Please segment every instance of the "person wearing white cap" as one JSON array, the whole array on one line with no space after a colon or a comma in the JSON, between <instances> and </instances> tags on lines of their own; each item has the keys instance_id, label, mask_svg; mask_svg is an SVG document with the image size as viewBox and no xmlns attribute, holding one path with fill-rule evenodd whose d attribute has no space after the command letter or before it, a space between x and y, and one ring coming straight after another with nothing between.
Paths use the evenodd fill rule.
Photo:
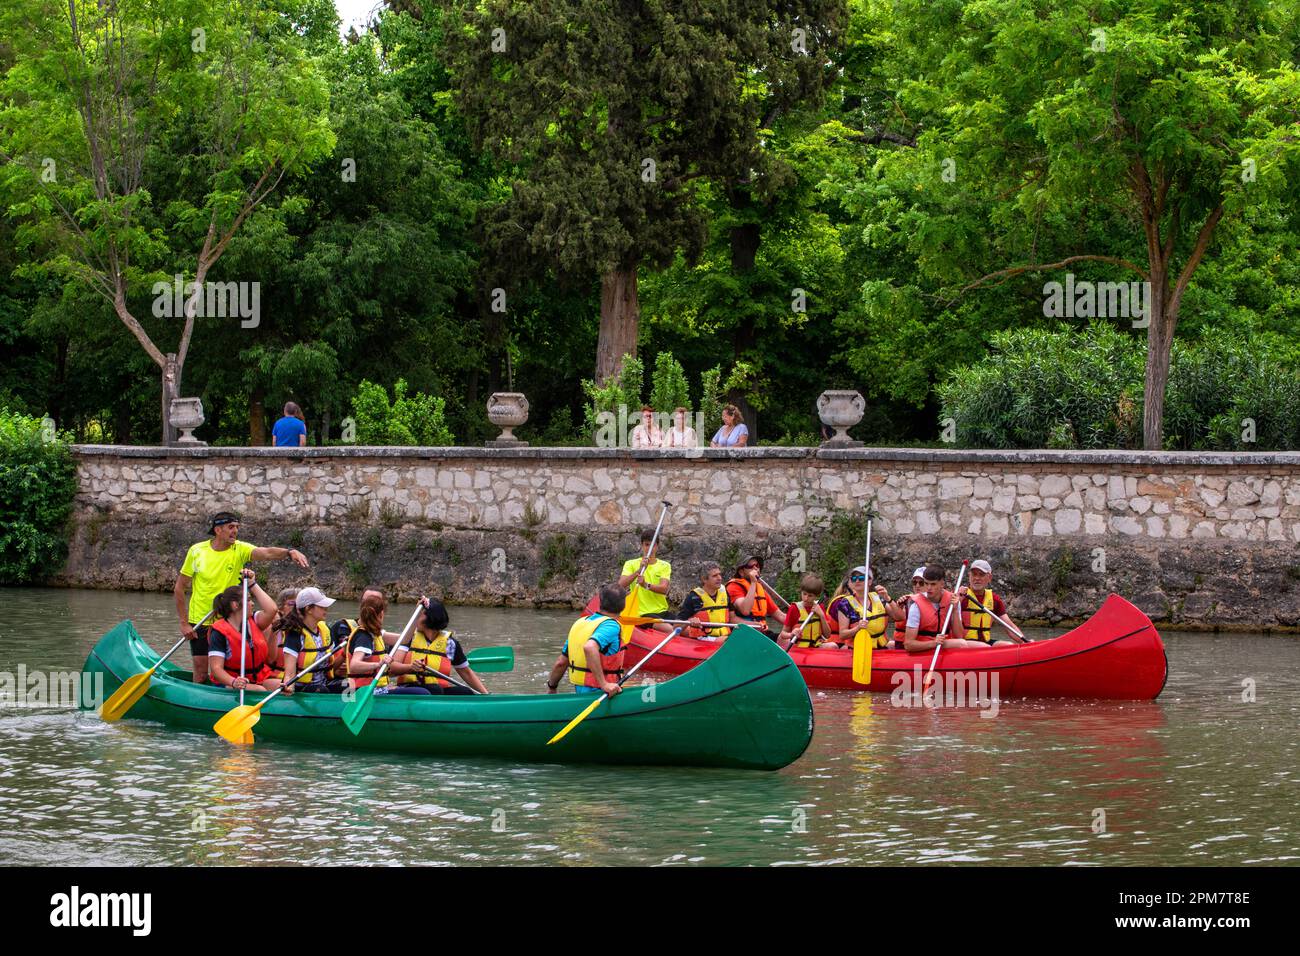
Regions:
<instances>
[{"instance_id":1,"label":"person wearing white cap","mask_svg":"<svg viewBox=\"0 0 1300 956\"><path fill-rule=\"evenodd\" d=\"M851 647L864 631L877 649L887 645L886 629L889 618L901 617L903 612L893 601L884 587L875 584L874 573L869 576L866 566L858 566L851 571L849 577L849 592L838 597L831 605L829 611L836 618L839 647Z\"/></svg>"},{"instance_id":2,"label":"person wearing white cap","mask_svg":"<svg viewBox=\"0 0 1300 956\"><path fill-rule=\"evenodd\" d=\"M285 693L290 694L296 691L340 693L348 687L347 681L328 678L329 664L314 670L309 674L299 677L300 673L308 669L323 654L330 654L336 648L325 620L327 609L336 602L317 588L310 587L299 590L293 607L283 618L284 641L283 645Z\"/></svg>"},{"instance_id":3,"label":"person wearing white cap","mask_svg":"<svg viewBox=\"0 0 1300 956\"><path fill-rule=\"evenodd\" d=\"M993 620L995 616L1011 627L1015 626L1008 616L1003 599L994 593L990 586L992 578L992 568L988 561L980 559L971 563L969 570L969 585L959 589L958 595L961 599L961 616L967 640L977 640L985 644L1002 643L1015 643L1014 639L1001 635L995 635L992 630Z\"/></svg>"},{"instance_id":4,"label":"person wearing white cap","mask_svg":"<svg viewBox=\"0 0 1300 956\"><path fill-rule=\"evenodd\" d=\"M892 644L894 649L903 649L905 643L906 621L909 611L909 606L914 600L916 595L920 594L924 591L925 585L924 575L926 567L922 566L915 569L911 581L911 593L901 596L894 604L900 609L899 614L895 619L895 626Z\"/></svg>"},{"instance_id":5,"label":"person wearing white cap","mask_svg":"<svg viewBox=\"0 0 1300 956\"><path fill-rule=\"evenodd\" d=\"M948 615L956 596L946 588L946 572L941 566L930 564L925 567L923 592L913 596L906 623L904 647L910 653L931 651L940 643L949 648L988 648L987 644L965 639L965 632L958 614ZM948 630L944 631L944 624L948 623Z\"/></svg>"}]
</instances>

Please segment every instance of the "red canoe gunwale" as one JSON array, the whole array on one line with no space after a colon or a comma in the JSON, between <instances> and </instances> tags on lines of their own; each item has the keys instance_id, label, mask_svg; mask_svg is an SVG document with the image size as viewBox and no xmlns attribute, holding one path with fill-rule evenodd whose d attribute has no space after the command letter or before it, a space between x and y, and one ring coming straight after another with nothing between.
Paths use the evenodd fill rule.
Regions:
<instances>
[{"instance_id":1,"label":"red canoe gunwale","mask_svg":"<svg viewBox=\"0 0 1300 956\"><path fill-rule=\"evenodd\" d=\"M1056 638L984 649L947 651L940 655L936 674L997 674L997 697L1062 697L1131 700L1155 699L1162 691L1167 678L1168 666L1164 644L1150 618L1124 598L1111 593L1095 614L1076 628ZM900 685L898 674L912 674L928 667L931 654L879 649L872 654L872 679L868 687L853 682L851 651L795 649L791 655L810 688L836 688L890 692ZM645 671L676 674L689 670L717 650L718 643L677 636L644 667ZM636 628L626 652L629 666L642 660L664 637L651 630Z\"/></svg>"}]
</instances>

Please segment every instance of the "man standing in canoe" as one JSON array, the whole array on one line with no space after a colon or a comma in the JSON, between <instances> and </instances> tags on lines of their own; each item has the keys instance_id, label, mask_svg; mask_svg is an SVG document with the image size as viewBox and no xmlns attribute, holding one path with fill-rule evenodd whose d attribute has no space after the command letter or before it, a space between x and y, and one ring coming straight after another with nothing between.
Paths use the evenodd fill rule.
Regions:
<instances>
[{"instance_id":1,"label":"man standing in canoe","mask_svg":"<svg viewBox=\"0 0 1300 956\"><path fill-rule=\"evenodd\" d=\"M932 651L941 641L946 649L967 648L988 648L986 644L971 640L965 640L960 614L954 613L951 617L947 634L943 638L939 636L950 608L956 599L952 592L946 588L946 572L940 565L926 565L923 574L924 585L921 592L913 595L907 614L904 646L907 651L915 653Z\"/></svg>"},{"instance_id":2,"label":"man standing in canoe","mask_svg":"<svg viewBox=\"0 0 1300 956\"><path fill-rule=\"evenodd\" d=\"M622 691L618 681L622 676L625 644L617 617L622 613L625 599L623 585L608 584L601 587L598 597L599 612L582 616L571 627L563 650L557 659L547 680L548 693L556 693L560 679L567 669L575 693L583 694L604 692L613 697Z\"/></svg>"},{"instance_id":3,"label":"man standing in canoe","mask_svg":"<svg viewBox=\"0 0 1300 956\"><path fill-rule=\"evenodd\" d=\"M667 618L669 608L667 596L670 590L671 564L657 558L658 544L655 540L654 530L647 528L640 532L641 557L630 559L624 562L618 584L627 591L627 599L623 614L632 616ZM672 633L673 627L667 624L654 624L653 628L664 633ZM627 627L627 638L630 639L631 628ZM653 543L655 552L650 551Z\"/></svg>"},{"instance_id":4,"label":"man standing in canoe","mask_svg":"<svg viewBox=\"0 0 1300 956\"><path fill-rule=\"evenodd\" d=\"M968 640L976 640L985 644L1016 642L1003 634L995 635L992 629L995 615L1013 627L1002 598L994 593L990 586L992 578L992 568L988 561L981 559L970 564L970 585L959 589L958 595L961 600L962 621Z\"/></svg>"},{"instance_id":5,"label":"man standing in canoe","mask_svg":"<svg viewBox=\"0 0 1300 956\"><path fill-rule=\"evenodd\" d=\"M306 556L292 548L260 547L238 540L239 517L231 512L219 512L210 520L210 539L196 543L189 548L174 585L175 604L180 624L180 634L189 640L193 664L193 681L197 685L208 681L208 628L200 623L212 608L217 595L229 588L240 584L242 570L250 562L291 559L302 568L310 567Z\"/></svg>"}]
</instances>

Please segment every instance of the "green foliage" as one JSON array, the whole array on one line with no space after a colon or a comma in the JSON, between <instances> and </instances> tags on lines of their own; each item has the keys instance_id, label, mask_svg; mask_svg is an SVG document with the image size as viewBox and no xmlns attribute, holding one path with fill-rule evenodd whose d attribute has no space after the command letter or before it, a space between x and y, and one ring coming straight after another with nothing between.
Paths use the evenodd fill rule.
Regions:
<instances>
[{"instance_id":1,"label":"green foliage","mask_svg":"<svg viewBox=\"0 0 1300 956\"><path fill-rule=\"evenodd\" d=\"M12 412L0 406L0 584L8 585L38 582L56 573L62 566L67 554L66 528L77 486L75 463L68 445L69 436L49 433L41 419Z\"/></svg>"},{"instance_id":2,"label":"green foliage","mask_svg":"<svg viewBox=\"0 0 1300 956\"><path fill-rule=\"evenodd\" d=\"M541 573L539 579L539 587L545 587L552 579L559 578L570 580L576 579L580 569L579 562L580 556L578 546L566 534L560 533L549 538L544 545L541 556Z\"/></svg>"},{"instance_id":3,"label":"green foliage","mask_svg":"<svg viewBox=\"0 0 1300 956\"><path fill-rule=\"evenodd\" d=\"M656 355L653 374L653 382L649 404L658 412L670 413L679 406L690 410L688 386L684 370L670 351L661 351Z\"/></svg>"},{"instance_id":4,"label":"green foliage","mask_svg":"<svg viewBox=\"0 0 1300 956\"><path fill-rule=\"evenodd\" d=\"M725 404L722 397L721 380L721 366L716 366L701 373L701 400L699 410L703 417L704 434L700 436L703 441L708 442L722 425L722 410Z\"/></svg>"},{"instance_id":5,"label":"green foliage","mask_svg":"<svg viewBox=\"0 0 1300 956\"><path fill-rule=\"evenodd\" d=\"M443 398L420 394L407 395L406 381L399 378L394 386L392 402L383 386L365 380L361 382L352 403L357 442L364 445L400 445L445 446L454 444L453 437L444 420L445 402Z\"/></svg>"},{"instance_id":6,"label":"green foliage","mask_svg":"<svg viewBox=\"0 0 1300 956\"><path fill-rule=\"evenodd\" d=\"M971 367L957 369L938 390L943 404L941 415L955 420L957 444L968 447L1136 448L1142 445L1141 425L1144 341L1099 322L1083 328L1025 329L995 334L989 355ZM1300 372L1285 368L1267 339L1241 340L1220 331L1193 342L1179 341L1174 345L1166 401L1166 447L1172 449L1292 450L1300 447Z\"/></svg>"},{"instance_id":7,"label":"green foliage","mask_svg":"<svg viewBox=\"0 0 1300 956\"><path fill-rule=\"evenodd\" d=\"M625 408L628 416L634 419L639 413L645 366L639 358L625 353L623 357L619 374L608 379L601 386L596 386L593 381L585 379L580 383L589 402L584 411L584 431L590 436L595 434L600 427L599 420L601 413L611 413L617 422L621 407Z\"/></svg>"}]
</instances>

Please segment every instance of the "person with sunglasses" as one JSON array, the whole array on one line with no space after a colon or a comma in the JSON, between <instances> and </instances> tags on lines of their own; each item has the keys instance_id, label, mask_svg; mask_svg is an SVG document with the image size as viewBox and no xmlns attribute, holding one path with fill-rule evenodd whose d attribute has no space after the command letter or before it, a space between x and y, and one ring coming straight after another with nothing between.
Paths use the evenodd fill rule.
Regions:
<instances>
[{"instance_id":1,"label":"person with sunglasses","mask_svg":"<svg viewBox=\"0 0 1300 956\"><path fill-rule=\"evenodd\" d=\"M774 641L778 640L781 628L782 618L775 603L760 581L762 562L758 556L751 556L736 568L735 575L727 584L726 591L737 622L746 624L761 631ZM767 621L769 617L779 622L776 629L769 628Z\"/></svg>"},{"instance_id":2,"label":"person with sunglasses","mask_svg":"<svg viewBox=\"0 0 1300 956\"><path fill-rule=\"evenodd\" d=\"M906 619L909 607L916 595L924 592L925 582L924 578L925 566L915 568L911 581L911 593L902 596L894 603L900 610L900 614L895 620L895 626L891 646L895 649L904 649L906 626Z\"/></svg>"},{"instance_id":3,"label":"person with sunglasses","mask_svg":"<svg viewBox=\"0 0 1300 956\"><path fill-rule=\"evenodd\" d=\"M875 584L874 572L870 576L869 582L867 569L862 565L851 570L849 577L849 592L838 597L832 604L829 610L838 625L838 647L850 648L865 633L876 648L885 648L888 642L886 634L889 619L899 620L904 617L904 612L890 597L884 586Z\"/></svg>"}]
</instances>

